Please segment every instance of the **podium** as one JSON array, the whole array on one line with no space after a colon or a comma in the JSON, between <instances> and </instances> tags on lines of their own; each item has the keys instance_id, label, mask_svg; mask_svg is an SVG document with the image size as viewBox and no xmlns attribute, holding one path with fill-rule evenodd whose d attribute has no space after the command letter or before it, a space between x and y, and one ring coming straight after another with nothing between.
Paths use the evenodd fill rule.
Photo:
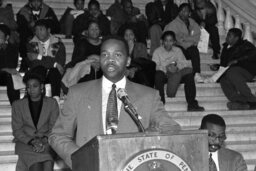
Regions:
<instances>
[{"instance_id":1,"label":"podium","mask_svg":"<svg viewBox=\"0 0 256 171\"><path fill-rule=\"evenodd\" d=\"M208 135L206 130L192 130L190 131L181 131L177 133L171 134L145 133L107 135L97 136L92 139L78 150L71 155L73 171L209 171L208 162Z\"/></svg>"}]
</instances>

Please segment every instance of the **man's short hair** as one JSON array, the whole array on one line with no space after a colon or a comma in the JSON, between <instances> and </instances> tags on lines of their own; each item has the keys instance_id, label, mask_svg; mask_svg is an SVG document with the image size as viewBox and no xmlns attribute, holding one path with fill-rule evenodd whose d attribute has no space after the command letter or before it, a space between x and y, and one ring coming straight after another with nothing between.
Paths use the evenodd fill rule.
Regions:
<instances>
[{"instance_id":1,"label":"man's short hair","mask_svg":"<svg viewBox=\"0 0 256 171\"><path fill-rule=\"evenodd\" d=\"M10 30L8 26L4 24L0 24L0 31L4 33L6 35L4 36L9 36L10 34Z\"/></svg>"},{"instance_id":2,"label":"man's short hair","mask_svg":"<svg viewBox=\"0 0 256 171\"><path fill-rule=\"evenodd\" d=\"M95 5L99 10L100 8L100 3L96 0L90 0L88 4L88 8L89 8L93 5Z\"/></svg>"},{"instance_id":3,"label":"man's short hair","mask_svg":"<svg viewBox=\"0 0 256 171\"><path fill-rule=\"evenodd\" d=\"M201 123L200 129L207 129L207 123L215 124L216 125L226 128L226 125L224 119L220 116L216 114L209 114L205 116L204 116L201 122Z\"/></svg>"},{"instance_id":4,"label":"man's short hair","mask_svg":"<svg viewBox=\"0 0 256 171\"><path fill-rule=\"evenodd\" d=\"M49 29L50 28L49 21L48 19L40 19L36 21L34 28L37 26L41 26L47 28L45 29Z\"/></svg>"},{"instance_id":5,"label":"man's short hair","mask_svg":"<svg viewBox=\"0 0 256 171\"><path fill-rule=\"evenodd\" d=\"M191 12L191 7L189 3L183 3L179 6L178 11L179 14L185 7L188 7Z\"/></svg>"},{"instance_id":6,"label":"man's short hair","mask_svg":"<svg viewBox=\"0 0 256 171\"><path fill-rule=\"evenodd\" d=\"M124 45L127 56L129 56L129 48L128 44L124 38L116 35L109 35L111 36L107 36L103 38L102 44L102 46L104 42L111 39L121 41Z\"/></svg>"},{"instance_id":7,"label":"man's short hair","mask_svg":"<svg viewBox=\"0 0 256 171\"><path fill-rule=\"evenodd\" d=\"M75 0L73 1L74 5L76 4L78 0ZM84 2L86 0L81 0Z\"/></svg>"},{"instance_id":8,"label":"man's short hair","mask_svg":"<svg viewBox=\"0 0 256 171\"><path fill-rule=\"evenodd\" d=\"M171 36L173 39L174 40L176 41L176 36L174 32L172 31L166 31L162 34L161 39L162 40L164 40L167 36Z\"/></svg>"},{"instance_id":9,"label":"man's short hair","mask_svg":"<svg viewBox=\"0 0 256 171\"><path fill-rule=\"evenodd\" d=\"M242 39L242 30L238 28L232 28L228 31L231 33L236 37L239 37L237 38Z\"/></svg>"}]
</instances>

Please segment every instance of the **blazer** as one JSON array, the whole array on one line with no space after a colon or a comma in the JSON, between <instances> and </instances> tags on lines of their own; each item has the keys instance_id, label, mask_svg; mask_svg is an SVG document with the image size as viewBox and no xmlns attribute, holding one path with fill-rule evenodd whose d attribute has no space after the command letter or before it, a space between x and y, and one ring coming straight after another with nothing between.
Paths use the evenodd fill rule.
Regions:
<instances>
[{"instance_id":1,"label":"blazer","mask_svg":"<svg viewBox=\"0 0 256 171\"><path fill-rule=\"evenodd\" d=\"M67 164L71 167L71 154L77 150L91 139L97 135L104 134L103 130L102 117L102 79L100 79L78 84L70 88L69 92L62 111L49 137L49 143L52 147ZM127 79L126 86L126 91L130 98L132 104L137 108L137 112L142 116L142 123L145 128L153 128L160 132L180 130L180 126L168 116L160 99L159 94L156 90L131 82ZM119 118L119 122L117 130L117 133L125 133L138 132L138 128L128 114L124 110L123 106L122 106Z\"/></svg>"},{"instance_id":2,"label":"blazer","mask_svg":"<svg viewBox=\"0 0 256 171\"><path fill-rule=\"evenodd\" d=\"M12 106L12 125L13 133L15 140L16 144L17 144L18 141L20 145L16 146L15 149L16 154L20 154L26 147L28 142L33 138L37 136L38 137L48 136L59 114L59 108L58 104L55 99L47 97L44 97L43 102L43 104L39 120L38 119L37 129L35 126L32 119L29 107L29 103L27 98L22 99L14 102Z\"/></svg>"},{"instance_id":3,"label":"blazer","mask_svg":"<svg viewBox=\"0 0 256 171\"><path fill-rule=\"evenodd\" d=\"M219 167L220 171L247 171L247 166L245 161L242 155L239 153L235 151L225 148L221 148L218 152Z\"/></svg>"}]
</instances>

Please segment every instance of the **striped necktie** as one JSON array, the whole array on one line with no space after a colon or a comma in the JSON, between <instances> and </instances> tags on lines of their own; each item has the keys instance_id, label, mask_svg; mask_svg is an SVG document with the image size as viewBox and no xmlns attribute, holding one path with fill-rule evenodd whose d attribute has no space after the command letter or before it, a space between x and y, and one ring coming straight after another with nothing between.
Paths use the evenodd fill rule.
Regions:
<instances>
[{"instance_id":1,"label":"striped necktie","mask_svg":"<svg viewBox=\"0 0 256 171\"><path fill-rule=\"evenodd\" d=\"M116 85L114 83L113 85L108 98L106 114L106 129L107 131L110 130L112 131L112 134L115 134L117 129L118 122L118 118L117 101L116 89Z\"/></svg>"},{"instance_id":2,"label":"striped necktie","mask_svg":"<svg viewBox=\"0 0 256 171\"><path fill-rule=\"evenodd\" d=\"M214 161L212 157L212 153L210 153L209 162L209 171L217 171L217 167L215 162Z\"/></svg>"}]
</instances>

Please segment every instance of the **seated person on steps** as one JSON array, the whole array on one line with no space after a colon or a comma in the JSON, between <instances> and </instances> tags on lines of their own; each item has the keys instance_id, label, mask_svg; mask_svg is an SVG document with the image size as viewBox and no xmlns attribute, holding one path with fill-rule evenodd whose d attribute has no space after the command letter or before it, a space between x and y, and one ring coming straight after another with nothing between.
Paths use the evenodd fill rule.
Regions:
<instances>
[{"instance_id":1,"label":"seated person on steps","mask_svg":"<svg viewBox=\"0 0 256 171\"><path fill-rule=\"evenodd\" d=\"M209 171L247 171L247 166L245 161L242 155L239 153L235 151L225 148L226 132L226 125L224 119L220 116L216 114L209 114L205 116L204 116L201 122L200 130L201 129L209 130L208 131L208 139L209 147L208 145L209 155Z\"/></svg>"},{"instance_id":2,"label":"seated person on steps","mask_svg":"<svg viewBox=\"0 0 256 171\"><path fill-rule=\"evenodd\" d=\"M185 94L188 105L187 110L190 111L202 111L205 109L198 105L198 101L196 99L196 88L194 80L193 72L192 70L190 61L186 60L180 48L175 46L174 46L176 39L174 32L170 31L163 32L162 39L163 45L156 49L153 55L153 60L156 64L156 69L157 69L155 77L155 86L159 91L162 100L164 104L165 102L164 84L167 83L167 97L175 97L179 86L181 82L184 82L184 86Z\"/></svg>"},{"instance_id":3,"label":"seated person on steps","mask_svg":"<svg viewBox=\"0 0 256 171\"><path fill-rule=\"evenodd\" d=\"M27 48L27 54L29 61L29 68L32 68L40 65L44 67L48 70L45 82L51 84L51 91L52 97L55 97L59 102L60 92L60 88L62 75L64 72L64 66L66 59L66 52L65 47L61 40L58 38L50 34L50 29L48 20L44 19L40 19L42 20L38 20L35 24L35 35L32 40L30 40L28 45Z\"/></svg>"},{"instance_id":4,"label":"seated person on steps","mask_svg":"<svg viewBox=\"0 0 256 171\"><path fill-rule=\"evenodd\" d=\"M193 71L195 75L195 81L198 82L205 82L200 73L201 72L200 63L200 55L199 51L197 47L200 37L201 32L200 29L199 25L191 18L190 17L191 8L189 4L188 3L184 3L179 6L179 13L178 15L173 21L166 25L164 31L172 31L175 33L177 41L177 45L181 48L187 60L191 60Z\"/></svg>"},{"instance_id":5,"label":"seated person on steps","mask_svg":"<svg viewBox=\"0 0 256 171\"><path fill-rule=\"evenodd\" d=\"M8 41L10 34L10 30L7 25L1 24L0 25L0 85L5 85L7 88L7 94L10 104L11 104L16 100L20 99L20 94L19 90L15 90L14 87L12 78L12 74L17 74L16 67L17 69L18 61L18 49L17 45L13 44Z\"/></svg>"}]
</instances>

